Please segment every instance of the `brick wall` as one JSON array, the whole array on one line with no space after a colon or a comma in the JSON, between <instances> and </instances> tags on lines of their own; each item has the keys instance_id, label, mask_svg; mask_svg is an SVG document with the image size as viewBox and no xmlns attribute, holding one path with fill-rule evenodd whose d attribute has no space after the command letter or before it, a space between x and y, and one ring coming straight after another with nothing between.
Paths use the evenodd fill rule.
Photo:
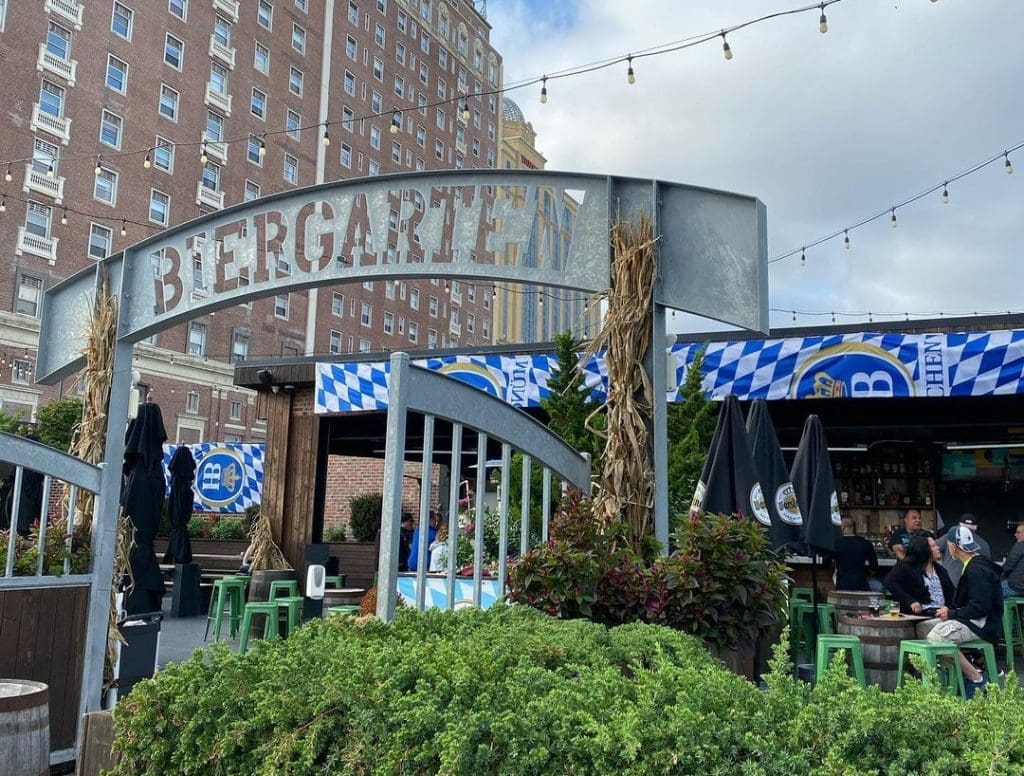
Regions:
<instances>
[{"instance_id":1,"label":"brick wall","mask_svg":"<svg viewBox=\"0 0 1024 776\"><path fill-rule=\"evenodd\" d=\"M325 525L340 524L347 526L350 515L350 502L352 498L366 493L381 492L383 488L384 461L379 459L356 458L340 456L331 456L328 463L325 515ZM418 463L410 462L405 464L402 503L404 509L418 517L420 495L419 482L422 466ZM438 479L441 469L435 465L431 475L431 506L439 507L439 496Z\"/></svg>"}]
</instances>

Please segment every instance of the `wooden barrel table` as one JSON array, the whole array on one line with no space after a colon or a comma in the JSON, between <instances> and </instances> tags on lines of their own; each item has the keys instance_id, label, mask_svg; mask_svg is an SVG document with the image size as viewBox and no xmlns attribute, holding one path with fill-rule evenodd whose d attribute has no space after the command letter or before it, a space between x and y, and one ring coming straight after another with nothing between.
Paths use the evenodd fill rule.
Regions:
<instances>
[{"instance_id":1,"label":"wooden barrel table","mask_svg":"<svg viewBox=\"0 0 1024 776\"><path fill-rule=\"evenodd\" d=\"M927 618L902 614L899 618L881 617L862 618L857 616L840 615L838 619L838 630L840 634L859 636L862 645L867 683L880 686L884 690L894 690L896 685L900 641L907 639L915 639L915 624Z\"/></svg>"},{"instance_id":2,"label":"wooden barrel table","mask_svg":"<svg viewBox=\"0 0 1024 776\"><path fill-rule=\"evenodd\" d=\"M864 591L833 590L828 593L827 602L836 606L837 613L840 617L843 613L868 614L871 600L882 602L884 598L884 594L880 592Z\"/></svg>"},{"instance_id":3,"label":"wooden barrel table","mask_svg":"<svg viewBox=\"0 0 1024 776\"><path fill-rule=\"evenodd\" d=\"M0 772L14 776L50 776L50 727L48 705L49 688L47 684L22 679L0 679Z\"/></svg>"}]
</instances>

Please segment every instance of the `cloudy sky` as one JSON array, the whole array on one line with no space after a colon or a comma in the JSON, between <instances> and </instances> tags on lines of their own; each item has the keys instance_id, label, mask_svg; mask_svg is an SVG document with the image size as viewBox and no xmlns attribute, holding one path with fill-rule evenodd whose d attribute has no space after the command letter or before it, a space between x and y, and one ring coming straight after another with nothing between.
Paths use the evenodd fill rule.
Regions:
<instances>
[{"instance_id":1,"label":"cloudy sky","mask_svg":"<svg viewBox=\"0 0 1024 776\"><path fill-rule=\"evenodd\" d=\"M827 8L829 32L818 32L818 10L754 25L728 36L735 58L725 62L720 41L635 62L636 84L628 86L624 66L549 83L549 102L541 106L538 85L509 93L533 124L550 169L657 178L757 195L768 207L769 257L775 257L888 208L1024 140L1024 51L1019 42L1023 0L845 0ZM822 316L797 314L798 325L831 323L830 312L863 312L863 316L837 315L839 322L895 319L879 313L962 313L1024 310L1024 149L1010 156L1017 173L1005 175L1003 159L949 187L951 202L943 205L939 192L897 211L899 226L892 230L888 216L850 232L852 248L844 251L842 237L810 250L803 268L798 255L770 266L770 302L773 326L793 325L790 310L830 313ZM506 84L705 33L803 5L792 0L488 0L492 39L504 58ZM710 327L678 318L674 328L695 330Z\"/></svg>"}]
</instances>

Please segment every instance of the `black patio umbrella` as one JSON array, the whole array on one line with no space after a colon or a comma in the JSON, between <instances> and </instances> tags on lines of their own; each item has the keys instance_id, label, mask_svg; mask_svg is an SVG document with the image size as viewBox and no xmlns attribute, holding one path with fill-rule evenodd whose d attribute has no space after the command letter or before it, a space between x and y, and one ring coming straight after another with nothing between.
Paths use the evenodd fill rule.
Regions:
<instances>
[{"instance_id":1,"label":"black patio umbrella","mask_svg":"<svg viewBox=\"0 0 1024 776\"><path fill-rule=\"evenodd\" d=\"M187 525L191 517L194 500L192 486L195 474L196 464L190 449L187 445L179 445L172 457L167 469L170 473L170 492L168 502L168 511L171 527L168 546L163 558L163 563L185 564L190 563L192 559L190 540L187 533Z\"/></svg>"},{"instance_id":2,"label":"black patio umbrella","mask_svg":"<svg viewBox=\"0 0 1024 776\"><path fill-rule=\"evenodd\" d=\"M839 537L841 520L825 432L819 416L812 414L806 420L791 471L791 479L803 519L803 529L799 544L811 558L813 619L812 638L816 643L818 618L817 611L818 602L816 569L818 554L832 553Z\"/></svg>"},{"instance_id":3,"label":"black patio umbrella","mask_svg":"<svg viewBox=\"0 0 1024 776\"><path fill-rule=\"evenodd\" d=\"M127 430L122 484L121 505L134 526L134 542L129 557L134 586L123 604L127 614L136 614L160 611L162 600L166 590L154 550L153 544L159 525L166 485L162 466L163 444L167 438L159 406L148 402L140 405L137 417L131 421Z\"/></svg>"},{"instance_id":4,"label":"black patio umbrella","mask_svg":"<svg viewBox=\"0 0 1024 776\"><path fill-rule=\"evenodd\" d=\"M737 398L731 395L726 398L719 414L717 426L691 508L713 513L732 514L755 519L767 528L771 523L752 455L750 443Z\"/></svg>"},{"instance_id":5,"label":"black patio umbrella","mask_svg":"<svg viewBox=\"0 0 1024 776\"><path fill-rule=\"evenodd\" d=\"M753 402L748 415L746 427L751 444L754 464L764 493L771 522L770 536L772 548L777 551L801 539L803 521L790 476L785 463L765 399L758 399Z\"/></svg>"}]
</instances>

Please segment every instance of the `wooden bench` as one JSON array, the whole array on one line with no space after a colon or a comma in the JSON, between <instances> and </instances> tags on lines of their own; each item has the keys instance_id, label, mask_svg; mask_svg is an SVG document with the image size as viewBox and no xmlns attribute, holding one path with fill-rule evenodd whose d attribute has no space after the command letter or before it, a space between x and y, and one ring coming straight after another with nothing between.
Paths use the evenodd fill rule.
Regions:
<instances>
[{"instance_id":1,"label":"wooden bench","mask_svg":"<svg viewBox=\"0 0 1024 776\"><path fill-rule=\"evenodd\" d=\"M194 553L192 562L202 566L201 587L212 587L213 580L235 575L241 563L241 558L234 555L225 555ZM171 594L173 590L173 579L174 565L161 563L160 568L165 580L166 594Z\"/></svg>"}]
</instances>

